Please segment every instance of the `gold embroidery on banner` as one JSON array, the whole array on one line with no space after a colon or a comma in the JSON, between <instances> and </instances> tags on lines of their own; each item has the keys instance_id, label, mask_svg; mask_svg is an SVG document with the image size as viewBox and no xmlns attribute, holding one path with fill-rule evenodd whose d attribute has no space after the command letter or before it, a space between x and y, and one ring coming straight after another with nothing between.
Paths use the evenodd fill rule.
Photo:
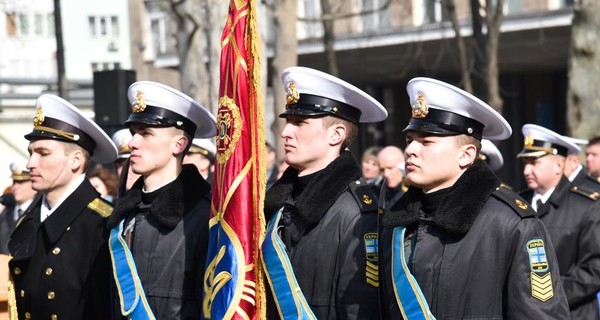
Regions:
<instances>
[{"instance_id":1,"label":"gold embroidery on banner","mask_svg":"<svg viewBox=\"0 0 600 320\"><path fill-rule=\"evenodd\" d=\"M225 96L220 98L219 102L220 106L218 111L217 120L217 135L216 139L217 151L217 161L219 164L223 164L229 159L237 144L241 136L242 121L239 108L236 105L234 100Z\"/></svg>"}]
</instances>

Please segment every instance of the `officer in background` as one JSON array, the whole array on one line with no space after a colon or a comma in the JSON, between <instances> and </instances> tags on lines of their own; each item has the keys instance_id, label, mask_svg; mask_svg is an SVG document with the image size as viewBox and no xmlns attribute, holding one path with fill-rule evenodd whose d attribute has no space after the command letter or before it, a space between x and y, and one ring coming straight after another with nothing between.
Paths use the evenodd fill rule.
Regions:
<instances>
[{"instance_id":1,"label":"officer in background","mask_svg":"<svg viewBox=\"0 0 600 320\"><path fill-rule=\"evenodd\" d=\"M287 91L287 108L280 116L287 121L280 135L284 142L285 162L290 166L266 194L265 211L269 223L266 238L261 248L272 295L278 306L269 305L270 320L278 312L289 315L313 314L316 319L377 319L379 302L377 292L378 285L377 228L377 201L368 184L361 177L361 168L350 152L344 150L357 136L359 123L384 121L388 113L381 104L358 88L328 74L310 68L292 67L282 71L282 82ZM290 266L290 273L284 272Z\"/></svg>"},{"instance_id":2,"label":"officer in background","mask_svg":"<svg viewBox=\"0 0 600 320\"><path fill-rule=\"evenodd\" d=\"M523 149L516 157L523 160L524 168L523 173L529 190L521 193L532 205L548 230L557 255L561 279L569 303L572 319L599 319L598 301L595 294L600 291L600 213L594 199L573 186L563 173L567 155L578 148L575 144L549 129L533 124L525 124L521 129L525 138Z\"/></svg>"},{"instance_id":3,"label":"officer in background","mask_svg":"<svg viewBox=\"0 0 600 320\"><path fill-rule=\"evenodd\" d=\"M502 116L476 97L454 86L429 78L416 78L409 81L407 88L412 108L412 116L405 130L407 144L405 150L406 172L409 188L402 198L384 214L382 222L384 228L381 237L382 305L384 319L429 319L432 315L438 319L569 319L568 306L559 277L555 253L544 225L525 201L507 188L499 188L500 181L485 163L477 158L482 138L498 140L507 139L513 131Z\"/></svg>"},{"instance_id":4,"label":"officer in background","mask_svg":"<svg viewBox=\"0 0 600 320\"><path fill-rule=\"evenodd\" d=\"M206 109L189 97L174 89L156 82L140 81L132 84L128 90L128 98L132 105L133 112L125 123L133 134L129 146L131 150L130 163L131 170L141 176L127 193L118 200L113 214L109 220L111 252L116 294L119 312L113 318L130 317L148 319L200 319L202 312L202 288L207 252L211 194L211 186L202 178L194 164L182 165L183 159L192 144L192 139L213 137L216 133L216 120Z\"/></svg>"},{"instance_id":5,"label":"officer in background","mask_svg":"<svg viewBox=\"0 0 600 320\"><path fill-rule=\"evenodd\" d=\"M183 160L183 164L192 164L196 166L198 170L201 175L206 181L212 185L213 179L213 169L214 161L216 153L216 147L210 139L206 138L198 138L192 140L192 145Z\"/></svg>"},{"instance_id":6,"label":"officer in background","mask_svg":"<svg viewBox=\"0 0 600 320\"><path fill-rule=\"evenodd\" d=\"M13 182L10 188L10 196L14 198L12 205L5 207L0 214L0 254L8 254L8 242L10 233L15 226L16 222L30 205L37 193L32 187L29 170L26 167L26 162L14 162L10 164L11 176Z\"/></svg>"},{"instance_id":7,"label":"officer in background","mask_svg":"<svg viewBox=\"0 0 600 320\"><path fill-rule=\"evenodd\" d=\"M111 137L113 142L117 147L118 153L118 159L114 162L117 170L117 174L119 177L119 189L117 195L118 197L130 189L140 176L132 172L128 161L131 151L128 145L132 137L130 130L127 128L116 131ZM123 173L124 168L128 169Z\"/></svg>"},{"instance_id":8,"label":"officer in background","mask_svg":"<svg viewBox=\"0 0 600 320\"><path fill-rule=\"evenodd\" d=\"M571 142L576 148L571 147L568 151L568 154L566 158L564 173L575 188L579 189L579 191L589 194L589 196L598 199L600 196L600 183L597 178L589 174L585 166L581 162L580 157L581 149L580 145L584 145L588 144L588 140L579 139L566 136L563 136L564 139Z\"/></svg>"},{"instance_id":9,"label":"officer in background","mask_svg":"<svg viewBox=\"0 0 600 320\"><path fill-rule=\"evenodd\" d=\"M585 149L586 165L587 169L591 175L595 177L600 181L600 136L596 136L591 138L588 143Z\"/></svg>"},{"instance_id":10,"label":"officer in background","mask_svg":"<svg viewBox=\"0 0 600 320\"><path fill-rule=\"evenodd\" d=\"M383 203L385 208L389 208L402 197L407 188L404 183L404 165L405 167L403 151L399 148L395 146L385 146L378 154L378 160L381 172L385 180L383 188L386 188L383 191L385 195L385 199L380 199L381 203Z\"/></svg>"},{"instance_id":11,"label":"officer in background","mask_svg":"<svg viewBox=\"0 0 600 320\"><path fill-rule=\"evenodd\" d=\"M102 199L86 177L85 172L91 161L98 163L111 163L116 159L117 151L109 137L94 123L68 102L54 95L44 94L36 100L37 111L33 123L33 130L25 136L29 143L28 150L30 155L27 167L30 172L32 188L41 193L25 212L12 233L9 244L9 251L13 257L9 265L16 295L16 303L19 319L108 319L110 307L110 263L107 246L106 218L112 213L112 206Z\"/></svg>"}]
</instances>

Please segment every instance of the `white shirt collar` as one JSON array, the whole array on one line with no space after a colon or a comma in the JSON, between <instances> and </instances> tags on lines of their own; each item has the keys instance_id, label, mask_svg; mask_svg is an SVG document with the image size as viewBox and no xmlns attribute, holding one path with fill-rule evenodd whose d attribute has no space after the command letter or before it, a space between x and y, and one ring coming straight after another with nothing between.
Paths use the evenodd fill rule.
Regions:
<instances>
[{"instance_id":1,"label":"white shirt collar","mask_svg":"<svg viewBox=\"0 0 600 320\"><path fill-rule=\"evenodd\" d=\"M568 178L570 182L572 182L583 168L582 164L579 164L577 168L575 170Z\"/></svg>"},{"instance_id":2,"label":"white shirt collar","mask_svg":"<svg viewBox=\"0 0 600 320\"><path fill-rule=\"evenodd\" d=\"M29 207L33 200L33 198L26 201L20 205L17 204L14 209L14 219L15 221L18 220L19 216L18 210L21 209L21 214L23 214L28 207Z\"/></svg>"},{"instance_id":3,"label":"white shirt collar","mask_svg":"<svg viewBox=\"0 0 600 320\"><path fill-rule=\"evenodd\" d=\"M540 199L544 205L552 194L555 189L556 188L553 188L549 190L543 195L539 194L539 193L534 191L533 198L532 196L532 201L531 206L532 204L533 209L537 211L537 200Z\"/></svg>"},{"instance_id":4,"label":"white shirt collar","mask_svg":"<svg viewBox=\"0 0 600 320\"><path fill-rule=\"evenodd\" d=\"M65 199L75 191L80 185L85 180L86 176L85 174L81 174L81 175L73 179L70 183L68 187L65 191L61 196L54 207L50 208L46 198L45 193L42 199L41 206L40 221L42 222L46 219L63 203Z\"/></svg>"}]
</instances>

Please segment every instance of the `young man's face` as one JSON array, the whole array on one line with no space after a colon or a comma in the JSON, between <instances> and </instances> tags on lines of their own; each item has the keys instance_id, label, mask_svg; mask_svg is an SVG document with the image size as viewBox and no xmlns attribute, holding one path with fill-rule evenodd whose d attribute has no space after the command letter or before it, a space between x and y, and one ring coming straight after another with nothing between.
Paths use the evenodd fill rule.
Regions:
<instances>
[{"instance_id":1,"label":"young man's face","mask_svg":"<svg viewBox=\"0 0 600 320\"><path fill-rule=\"evenodd\" d=\"M326 167L333 160L328 156L333 153L334 147L329 142L331 131L323 127L323 118L313 118L297 116L287 116L285 125L281 133L281 137L284 141L285 161L289 166L299 170L299 175L315 172Z\"/></svg>"},{"instance_id":2,"label":"young man's face","mask_svg":"<svg viewBox=\"0 0 600 320\"><path fill-rule=\"evenodd\" d=\"M600 144L593 144L595 145L590 145L586 147L586 165L590 173L596 176L600 176Z\"/></svg>"},{"instance_id":3,"label":"young man's face","mask_svg":"<svg viewBox=\"0 0 600 320\"><path fill-rule=\"evenodd\" d=\"M563 174L564 158L562 160L562 165L560 156L551 155L547 155L537 158L524 158L523 161L524 167L523 172L526 183L529 188L543 195L549 190L555 187L560 181Z\"/></svg>"},{"instance_id":4,"label":"young man's face","mask_svg":"<svg viewBox=\"0 0 600 320\"><path fill-rule=\"evenodd\" d=\"M146 177L165 168L173 158L174 154L177 150L176 143L179 137L183 135L180 130L170 127L150 127L139 124L135 124L130 127L133 136L129 144L131 150L130 161L131 170L135 173Z\"/></svg>"},{"instance_id":5,"label":"young man's face","mask_svg":"<svg viewBox=\"0 0 600 320\"><path fill-rule=\"evenodd\" d=\"M428 193L452 186L463 172L458 162L463 153L462 148L458 143L455 136L439 136L413 131L408 131L406 135L406 147L405 151L406 171L406 178L410 184L423 189L424 192Z\"/></svg>"},{"instance_id":6,"label":"young man's face","mask_svg":"<svg viewBox=\"0 0 600 320\"><path fill-rule=\"evenodd\" d=\"M72 180L75 175L72 169L73 153L80 152L76 147L71 148L67 147L65 142L49 139L31 140L28 149L30 156L27 165L31 178L31 185L34 190L47 192L57 191L65 189Z\"/></svg>"}]
</instances>

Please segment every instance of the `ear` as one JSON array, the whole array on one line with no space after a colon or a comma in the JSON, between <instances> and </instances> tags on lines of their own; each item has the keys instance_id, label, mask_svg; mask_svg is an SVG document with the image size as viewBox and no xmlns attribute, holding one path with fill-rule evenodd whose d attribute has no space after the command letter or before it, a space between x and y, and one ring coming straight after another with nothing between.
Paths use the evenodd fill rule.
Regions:
<instances>
[{"instance_id":1,"label":"ear","mask_svg":"<svg viewBox=\"0 0 600 320\"><path fill-rule=\"evenodd\" d=\"M477 149L475 145L471 144L466 144L460 148L460 152L459 156L458 163L461 168L464 168L473 164L475 161L477 157Z\"/></svg>"},{"instance_id":2,"label":"ear","mask_svg":"<svg viewBox=\"0 0 600 320\"><path fill-rule=\"evenodd\" d=\"M566 159L562 157L558 156L555 156L554 163L555 170L555 174L560 175L562 175L564 171L566 163Z\"/></svg>"},{"instance_id":3,"label":"ear","mask_svg":"<svg viewBox=\"0 0 600 320\"><path fill-rule=\"evenodd\" d=\"M176 136L176 138L173 150L174 155L178 155L184 152L189 142L188 138L184 135L183 134L181 135Z\"/></svg>"},{"instance_id":4,"label":"ear","mask_svg":"<svg viewBox=\"0 0 600 320\"><path fill-rule=\"evenodd\" d=\"M76 172L80 170L83 166L85 159L83 152L80 148L73 148L75 149L71 152L70 157L71 158L69 164L68 164L72 172Z\"/></svg>"},{"instance_id":5,"label":"ear","mask_svg":"<svg viewBox=\"0 0 600 320\"><path fill-rule=\"evenodd\" d=\"M333 146L341 144L345 139L346 137L346 127L342 124L335 124L326 129L328 130L329 144Z\"/></svg>"}]
</instances>

